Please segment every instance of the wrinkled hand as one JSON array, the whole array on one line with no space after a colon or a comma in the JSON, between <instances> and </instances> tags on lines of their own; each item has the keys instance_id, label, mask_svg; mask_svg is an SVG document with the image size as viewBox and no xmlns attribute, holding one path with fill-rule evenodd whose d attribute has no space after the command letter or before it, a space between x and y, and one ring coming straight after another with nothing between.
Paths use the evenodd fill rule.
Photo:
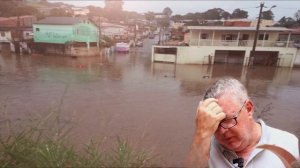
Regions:
<instances>
[{"instance_id":1,"label":"wrinkled hand","mask_svg":"<svg viewBox=\"0 0 300 168\"><path fill-rule=\"evenodd\" d=\"M218 100L213 98L209 98L204 101L199 103L199 105L197 109L196 118L196 131L193 140L190 153L189 154L188 158L187 163L189 167L204 167L208 166L209 154L210 146L211 142L211 138L217 129L219 124L226 116L224 112L222 112L222 108L217 104Z\"/></svg>"},{"instance_id":2,"label":"wrinkled hand","mask_svg":"<svg viewBox=\"0 0 300 168\"><path fill-rule=\"evenodd\" d=\"M199 104L198 109L197 107L196 122L196 135L201 136L201 138L210 138L218 128L219 123L226 117L225 113L223 112L221 107L219 106L217 102L218 100L213 98L209 98L202 102L202 100Z\"/></svg>"}]
</instances>

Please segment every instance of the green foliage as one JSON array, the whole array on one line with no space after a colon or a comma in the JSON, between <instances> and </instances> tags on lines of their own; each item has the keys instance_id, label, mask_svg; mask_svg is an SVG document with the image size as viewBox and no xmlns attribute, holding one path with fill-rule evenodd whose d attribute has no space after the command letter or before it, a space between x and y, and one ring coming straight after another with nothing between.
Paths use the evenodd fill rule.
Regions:
<instances>
[{"instance_id":1,"label":"green foliage","mask_svg":"<svg viewBox=\"0 0 300 168\"><path fill-rule=\"evenodd\" d=\"M293 19L294 18L288 17L282 17L278 22L278 23L273 26L283 27L290 28L298 27L300 24L296 23L298 22Z\"/></svg>"},{"instance_id":2,"label":"green foliage","mask_svg":"<svg viewBox=\"0 0 300 168\"><path fill-rule=\"evenodd\" d=\"M242 10L238 8L234 10L231 15L230 18L240 19L243 18L248 18L248 12L244 10Z\"/></svg>"},{"instance_id":3,"label":"green foliage","mask_svg":"<svg viewBox=\"0 0 300 168\"><path fill-rule=\"evenodd\" d=\"M104 35L102 37L103 42L102 40L100 43L100 45L106 47L110 47L114 45L114 44L111 38L108 37Z\"/></svg>"},{"instance_id":4,"label":"green foliage","mask_svg":"<svg viewBox=\"0 0 300 168\"><path fill-rule=\"evenodd\" d=\"M170 23L168 18L161 18L163 19L158 19L157 22L160 27L165 28L169 27Z\"/></svg>"},{"instance_id":5,"label":"green foliage","mask_svg":"<svg viewBox=\"0 0 300 168\"><path fill-rule=\"evenodd\" d=\"M165 7L167 8L164 8L162 13L168 16L169 17L170 17L173 11L172 11L170 7Z\"/></svg>"},{"instance_id":6,"label":"green foliage","mask_svg":"<svg viewBox=\"0 0 300 168\"><path fill-rule=\"evenodd\" d=\"M145 14L145 19L149 21L153 21L155 19L155 15L154 12L150 12L150 11L146 13Z\"/></svg>"},{"instance_id":7,"label":"green foliage","mask_svg":"<svg viewBox=\"0 0 300 168\"><path fill-rule=\"evenodd\" d=\"M14 2L0 1L0 16L3 17L17 16L26 15L36 15L36 16L40 15L40 14L36 8L32 6L26 5L19 2L19 3Z\"/></svg>"},{"instance_id":8,"label":"green foliage","mask_svg":"<svg viewBox=\"0 0 300 168\"><path fill-rule=\"evenodd\" d=\"M261 14L261 19L269 20L273 20L274 19L274 15L272 11L270 10L266 10L268 11L263 11Z\"/></svg>"},{"instance_id":9,"label":"green foliage","mask_svg":"<svg viewBox=\"0 0 300 168\"><path fill-rule=\"evenodd\" d=\"M294 14L295 19L299 24L300 22L300 10L296 10L298 11Z\"/></svg>"},{"instance_id":10,"label":"green foliage","mask_svg":"<svg viewBox=\"0 0 300 168\"><path fill-rule=\"evenodd\" d=\"M0 168L12 167L17 168L46 167L126 167L144 167L151 166L153 158L148 152L144 151L138 152L131 147L128 142L120 139L117 140L117 146L111 151L104 151L101 147L101 143L95 142L91 140L89 144L85 145L82 150L76 150L68 141L68 137L71 133L72 126L64 125L59 121L60 107L52 109L50 113L42 117L32 117L28 120L18 121L23 123L19 125L17 121L11 121L7 116L6 106L0 106L0 113L2 113L0 127L1 132L0 141ZM61 106L62 102L58 104Z\"/></svg>"},{"instance_id":11,"label":"green foliage","mask_svg":"<svg viewBox=\"0 0 300 168\"><path fill-rule=\"evenodd\" d=\"M151 157L149 156L147 152L136 153L130 146L128 143L128 142L121 140L118 138L117 144L117 148L113 150L113 151L109 156L109 161L110 159L109 165L106 166L109 167L145 167L146 165L146 164Z\"/></svg>"},{"instance_id":12,"label":"green foliage","mask_svg":"<svg viewBox=\"0 0 300 168\"><path fill-rule=\"evenodd\" d=\"M68 16L72 16L72 13L68 13L63 9L59 8L55 8L50 11L50 16L60 17L61 15L61 17Z\"/></svg>"}]
</instances>

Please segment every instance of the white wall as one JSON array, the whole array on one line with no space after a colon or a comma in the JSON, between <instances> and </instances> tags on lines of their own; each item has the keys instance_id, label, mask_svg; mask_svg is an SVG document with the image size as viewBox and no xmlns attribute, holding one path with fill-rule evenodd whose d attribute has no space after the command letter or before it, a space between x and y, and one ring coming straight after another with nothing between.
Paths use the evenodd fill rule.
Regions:
<instances>
[{"instance_id":1,"label":"white wall","mask_svg":"<svg viewBox=\"0 0 300 168\"><path fill-rule=\"evenodd\" d=\"M112 37L116 35L117 35L121 36L126 34L127 31L123 28L115 27L105 27L101 29L102 33L101 31L102 35L106 35L107 36Z\"/></svg>"},{"instance_id":2,"label":"white wall","mask_svg":"<svg viewBox=\"0 0 300 168\"><path fill-rule=\"evenodd\" d=\"M251 47L241 47L209 46L187 46L189 47L182 46L178 46L177 49L177 63L180 64L207 64L209 63L208 58L209 55L214 56L216 50L234 50L245 51L244 65L245 65L249 64L245 61L248 60L250 55ZM280 55L278 55L281 60L279 66L288 67L292 67L296 55L297 49L295 48L272 47L258 47L257 46L256 51L278 51ZM165 54L159 54L159 61L162 61L171 62L171 56L162 56ZM152 59L156 59L157 54L156 54L152 52ZM153 48L155 47L154 45Z\"/></svg>"},{"instance_id":3,"label":"white wall","mask_svg":"<svg viewBox=\"0 0 300 168\"><path fill-rule=\"evenodd\" d=\"M11 41L12 37L11 36L11 32L9 31L2 31L0 32L4 32L4 38L0 33L0 42L7 42Z\"/></svg>"},{"instance_id":4,"label":"white wall","mask_svg":"<svg viewBox=\"0 0 300 168\"><path fill-rule=\"evenodd\" d=\"M294 62L295 67L296 66L300 66L300 47L298 50L297 48L296 56Z\"/></svg>"}]
</instances>

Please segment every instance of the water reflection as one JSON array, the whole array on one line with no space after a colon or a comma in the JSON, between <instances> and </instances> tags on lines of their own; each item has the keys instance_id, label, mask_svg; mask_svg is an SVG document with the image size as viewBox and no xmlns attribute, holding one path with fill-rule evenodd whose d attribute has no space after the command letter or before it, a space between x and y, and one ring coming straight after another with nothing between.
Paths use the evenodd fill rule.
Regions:
<instances>
[{"instance_id":1,"label":"water reflection","mask_svg":"<svg viewBox=\"0 0 300 168\"><path fill-rule=\"evenodd\" d=\"M63 97L62 114L62 119L67 120L74 117L77 125L70 141L75 144L86 144L90 138L99 139L106 138L108 149L118 136L129 140L138 146L152 149L154 154L160 154L163 161L162 166L175 167L181 166L189 147L194 130L194 124L195 110L207 87L218 78L225 76L232 76L240 80L247 86L250 95L255 102L258 116L262 117L268 124L294 133L300 138L300 127L298 120L300 119L298 95L300 94L300 69L255 67L250 69L238 65L230 64L226 65L216 64L212 66L202 65L179 65L160 63L151 63L151 54L147 44L152 42L146 40L144 48L136 48L128 54L113 54L89 58L76 58L37 55L27 56L4 55L0 52L0 102L7 102L9 114L15 118L24 118L33 113L37 114L46 113L50 107L58 105ZM62 95L67 86L67 93Z\"/></svg>"}]
</instances>

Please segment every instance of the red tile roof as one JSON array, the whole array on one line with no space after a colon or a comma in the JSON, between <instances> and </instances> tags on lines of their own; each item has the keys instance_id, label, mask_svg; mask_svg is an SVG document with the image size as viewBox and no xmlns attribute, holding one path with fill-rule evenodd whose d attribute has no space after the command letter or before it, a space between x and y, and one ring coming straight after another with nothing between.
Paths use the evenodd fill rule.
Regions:
<instances>
[{"instance_id":1,"label":"red tile roof","mask_svg":"<svg viewBox=\"0 0 300 168\"><path fill-rule=\"evenodd\" d=\"M17 17L0 17L0 27L5 28L9 28L18 26L17 25L17 19L18 21ZM28 15L24 15L26 16L22 16L18 17L20 18L20 26L25 27L32 27L32 23L36 21L36 17L34 16Z\"/></svg>"}]
</instances>

